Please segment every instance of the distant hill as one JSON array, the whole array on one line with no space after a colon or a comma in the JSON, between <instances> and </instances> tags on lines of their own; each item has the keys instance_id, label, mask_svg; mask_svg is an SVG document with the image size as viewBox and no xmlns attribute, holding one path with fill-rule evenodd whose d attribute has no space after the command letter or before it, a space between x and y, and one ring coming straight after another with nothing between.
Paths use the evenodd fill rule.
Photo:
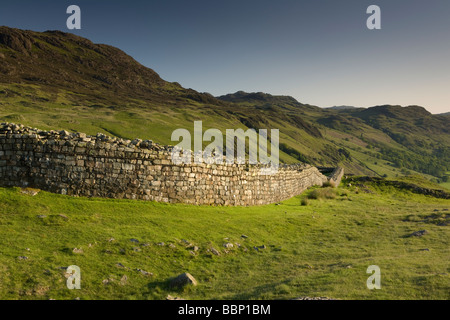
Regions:
<instances>
[{"instance_id":1,"label":"distant hill","mask_svg":"<svg viewBox=\"0 0 450 320\"><path fill-rule=\"evenodd\" d=\"M342 105L344 106L335 106L326 108L326 109L341 110L356 109L356 107L352 106L348 106Z\"/></svg>"},{"instance_id":2,"label":"distant hill","mask_svg":"<svg viewBox=\"0 0 450 320\"><path fill-rule=\"evenodd\" d=\"M259 105L268 104L289 104L295 106L300 104L296 99L290 96L276 96L269 94L261 92L253 93L248 93L243 91L239 91L233 94L229 94L218 97L217 98L224 101L239 103L251 103Z\"/></svg>"},{"instance_id":3,"label":"distant hill","mask_svg":"<svg viewBox=\"0 0 450 320\"><path fill-rule=\"evenodd\" d=\"M238 91L238 92L217 97L220 101L230 102L238 104L241 106L255 106L264 109L269 109L275 107L279 107L283 109L288 109L290 108L307 110L318 110L319 108L315 106L310 105L301 103L291 96L273 95L267 93L259 92L248 93L243 91Z\"/></svg>"},{"instance_id":4,"label":"distant hill","mask_svg":"<svg viewBox=\"0 0 450 320\"><path fill-rule=\"evenodd\" d=\"M230 128L280 129L280 159L286 163L304 161L315 165L328 166L343 165L347 173L380 176L393 176L407 174L421 174L428 178L443 179L450 163L450 137L448 126L448 116L431 114L421 107L379 106L369 108L337 107L325 109L302 103L289 96L282 96L259 92L254 93L238 92L218 97L184 88L180 84L165 81L155 71L144 66L122 51L111 46L98 44L72 34L58 31L38 32L0 27L0 122L14 122L43 129L78 131L94 134L100 132L117 137L150 139L163 144L177 144L170 139L174 129L183 128L193 131L193 121L202 120L205 128L216 128L223 131Z\"/></svg>"},{"instance_id":5,"label":"distant hill","mask_svg":"<svg viewBox=\"0 0 450 320\"><path fill-rule=\"evenodd\" d=\"M220 104L220 102L212 96L207 94L201 94L193 90L183 88L178 84L164 81L155 71L143 66L122 51L109 45L95 44L88 40L73 34L56 31L39 32L27 31L5 27L0 27L0 83L9 83L33 84L51 88L69 88L77 92L97 97L99 101L104 100L103 93L114 93L115 99L126 102L130 97L148 99L154 101L170 101L182 97L202 102Z\"/></svg>"}]
</instances>

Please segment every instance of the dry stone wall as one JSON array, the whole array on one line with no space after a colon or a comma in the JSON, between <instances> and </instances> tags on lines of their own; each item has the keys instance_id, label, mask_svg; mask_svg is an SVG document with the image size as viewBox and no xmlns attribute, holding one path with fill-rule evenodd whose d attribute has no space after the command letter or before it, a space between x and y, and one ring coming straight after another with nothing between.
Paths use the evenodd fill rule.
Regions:
<instances>
[{"instance_id":1,"label":"dry stone wall","mask_svg":"<svg viewBox=\"0 0 450 320\"><path fill-rule=\"evenodd\" d=\"M342 167L338 167L336 168L335 168L328 179L329 179L329 183L330 182L335 186L339 186L339 184L340 184L344 174L344 170Z\"/></svg>"},{"instance_id":2,"label":"dry stone wall","mask_svg":"<svg viewBox=\"0 0 450 320\"><path fill-rule=\"evenodd\" d=\"M143 141L138 139L132 141L108 137L102 134L95 136L88 136L82 133L71 133L64 131L44 131L13 124L0 124L0 186L7 187L13 186L37 188L51 192L77 196L119 198L150 200L162 202L195 204L200 205L237 205L242 206L267 204L284 200L299 194L309 187L315 185L321 185L328 180L317 168L304 164L281 166L276 174L270 175L261 174L259 165L217 164L190 164L174 165L171 160L171 147L162 146L147 140Z\"/></svg>"}]
</instances>

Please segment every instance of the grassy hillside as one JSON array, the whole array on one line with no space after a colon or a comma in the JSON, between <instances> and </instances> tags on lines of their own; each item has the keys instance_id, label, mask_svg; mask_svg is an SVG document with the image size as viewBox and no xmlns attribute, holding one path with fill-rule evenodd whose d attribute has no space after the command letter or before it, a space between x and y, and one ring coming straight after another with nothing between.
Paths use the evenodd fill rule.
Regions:
<instances>
[{"instance_id":1,"label":"grassy hillside","mask_svg":"<svg viewBox=\"0 0 450 320\"><path fill-rule=\"evenodd\" d=\"M344 182L343 187L335 190L328 188L310 190L305 194L276 205L241 208L199 207L138 201L75 198L43 192L33 196L17 188L0 190L0 299L164 299L169 295L190 299L284 299L325 296L338 299L449 299L450 276L449 261L449 200L438 199L386 186ZM170 289L168 285L170 278L189 271L199 282L199 286L178 290ZM66 289L65 266L79 265L82 275L81 290ZM366 285L368 265L377 265L382 269L381 290L367 290ZM420 237L408 237L411 233L425 229L428 233ZM233 248L225 249L225 243L233 243ZM219 251L220 255L212 254L213 248ZM83 250L74 253L75 248Z\"/></svg>"},{"instance_id":2,"label":"grassy hillside","mask_svg":"<svg viewBox=\"0 0 450 320\"><path fill-rule=\"evenodd\" d=\"M444 115L432 115L420 107L380 106L368 109L348 108L322 109L314 106L303 104L288 96L273 96L269 94L239 92L216 98L208 94L184 88L179 84L165 81L154 71L141 65L131 57L111 46L94 44L90 41L74 35L55 31L43 33L0 27L0 122L13 122L44 129L79 131L94 135L99 132L117 137L150 139L163 144L176 144L170 140L173 129L184 128L193 131L193 121L203 120L204 130L215 127L225 133L225 129L280 129L280 161L288 163L302 161L321 166L344 166L346 173L393 177L411 174L418 174L446 185L450 160L450 137L448 126L449 117Z\"/></svg>"},{"instance_id":3,"label":"grassy hillside","mask_svg":"<svg viewBox=\"0 0 450 320\"><path fill-rule=\"evenodd\" d=\"M403 175L418 174L438 182L445 182L448 178L447 172L450 161L450 133L448 127L448 117L440 115L433 115L421 107L379 106L366 109L352 108L321 109L313 106L301 104L290 97L268 95L263 93L250 93L239 92L218 98L225 101L237 103L241 108L237 113L247 116L245 123L251 123L253 127L264 126L264 119L277 119L277 123L292 140L289 146L299 151L306 160L314 164L321 164L327 161L332 164L340 164L346 168L346 172L355 174L362 173L375 176L396 177ZM304 134L299 134L298 129L302 130Z\"/></svg>"}]
</instances>

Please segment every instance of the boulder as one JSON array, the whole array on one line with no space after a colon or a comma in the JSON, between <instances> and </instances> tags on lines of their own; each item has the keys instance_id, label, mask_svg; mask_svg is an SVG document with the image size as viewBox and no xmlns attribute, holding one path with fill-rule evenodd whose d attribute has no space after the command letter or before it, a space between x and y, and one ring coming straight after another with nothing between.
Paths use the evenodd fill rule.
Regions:
<instances>
[{"instance_id":1,"label":"boulder","mask_svg":"<svg viewBox=\"0 0 450 320\"><path fill-rule=\"evenodd\" d=\"M197 286L198 282L197 281L191 274L187 273L184 273L174 278L170 281L170 286L173 287L177 287L179 288L187 286L185 285L190 285Z\"/></svg>"}]
</instances>

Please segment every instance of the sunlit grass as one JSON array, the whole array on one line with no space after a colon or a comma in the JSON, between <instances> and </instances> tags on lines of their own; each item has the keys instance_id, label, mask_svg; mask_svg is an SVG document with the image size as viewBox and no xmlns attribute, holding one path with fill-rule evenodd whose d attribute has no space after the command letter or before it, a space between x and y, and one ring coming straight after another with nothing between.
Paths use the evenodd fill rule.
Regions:
<instances>
[{"instance_id":1,"label":"sunlit grass","mask_svg":"<svg viewBox=\"0 0 450 320\"><path fill-rule=\"evenodd\" d=\"M430 222L424 216L440 213L439 220L449 208L449 201L414 194L391 188L385 190L352 186L348 188L337 188L335 199L309 199L307 205L301 206L301 199L315 190L275 205L256 207L215 207L162 204L140 201L76 198L41 192L35 197L21 193L20 189L0 189L0 298L7 299L143 299L164 299L169 294L189 299L289 299L302 296L325 296L342 299L449 299L449 227ZM168 287L168 279L184 272L190 272L199 282L198 286L175 291ZM78 265L82 273L82 290L67 290L63 267ZM367 267L374 264L380 266L382 274L382 290L371 291L366 288ZM425 229L429 232L422 237L407 237L410 233ZM224 243L234 243L233 249L224 249ZM211 247L222 253L218 257L210 252ZM136 269L154 273L148 277ZM73 253L74 248L82 249L84 253ZM125 284L120 282L125 274L128 278ZM110 278L109 285L101 282ZM192 252L195 245L199 251ZM29 258L21 261L20 256Z\"/></svg>"}]
</instances>

